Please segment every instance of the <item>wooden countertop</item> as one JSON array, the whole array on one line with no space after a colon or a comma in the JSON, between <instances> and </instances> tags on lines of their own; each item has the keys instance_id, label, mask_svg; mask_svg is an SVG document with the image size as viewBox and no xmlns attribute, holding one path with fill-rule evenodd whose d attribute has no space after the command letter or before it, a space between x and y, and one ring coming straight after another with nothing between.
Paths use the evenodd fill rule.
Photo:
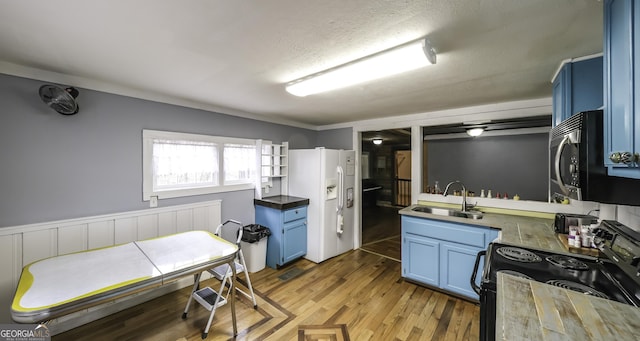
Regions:
<instances>
[{"instance_id":1,"label":"wooden countertop","mask_svg":"<svg viewBox=\"0 0 640 341\"><path fill-rule=\"evenodd\" d=\"M618 341L627 340L638 340L640 333L640 309L632 306L605 299L599 298L541 283L520 278L499 272L497 277L496 340L614 340Z\"/></svg>"}]
</instances>

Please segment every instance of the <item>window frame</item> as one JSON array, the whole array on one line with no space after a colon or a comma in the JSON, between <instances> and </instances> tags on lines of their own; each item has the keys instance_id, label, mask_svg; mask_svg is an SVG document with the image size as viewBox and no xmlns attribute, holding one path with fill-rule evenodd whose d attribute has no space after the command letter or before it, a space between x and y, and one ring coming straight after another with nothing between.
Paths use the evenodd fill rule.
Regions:
<instances>
[{"instance_id":1,"label":"window frame","mask_svg":"<svg viewBox=\"0 0 640 341\"><path fill-rule=\"evenodd\" d=\"M174 198L198 195L221 193L235 191L255 189L255 185L256 179L251 179L251 183L228 184L224 185L224 148L225 144L231 144L252 145L258 148L256 140L252 139L226 137L198 134L164 131L143 129L142 133L143 191L143 201L148 201L153 197L160 199ZM158 191L154 191L153 186L153 141L156 139L212 143L216 144L218 149L218 162L219 172L218 185L214 186L201 186L190 188L175 189ZM260 169L256 169L256 176L260 176Z\"/></svg>"}]
</instances>

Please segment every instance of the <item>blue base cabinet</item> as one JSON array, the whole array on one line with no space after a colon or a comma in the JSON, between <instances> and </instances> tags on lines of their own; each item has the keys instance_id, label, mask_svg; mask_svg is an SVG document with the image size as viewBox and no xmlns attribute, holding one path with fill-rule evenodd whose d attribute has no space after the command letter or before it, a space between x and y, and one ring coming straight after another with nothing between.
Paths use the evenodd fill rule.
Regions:
<instances>
[{"instance_id":1,"label":"blue base cabinet","mask_svg":"<svg viewBox=\"0 0 640 341\"><path fill-rule=\"evenodd\" d=\"M472 289L470 285L470 279L473 269L476 257L478 252L486 248L479 248L460 244L446 243L442 243L440 251L440 257L442 265L440 271L440 288L459 294L477 299L478 297ZM477 274L476 278L481 278L481 274Z\"/></svg>"},{"instance_id":2,"label":"blue base cabinet","mask_svg":"<svg viewBox=\"0 0 640 341\"><path fill-rule=\"evenodd\" d=\"M270 267L276 269L285 264L302 257L307 253L307 206L303 206L282 210L275 208L256 205L255 208L255 219L257 224L269 227L271 234L268 238L266 264Z\"/></svg>"},{"instance_id":3,"label":"blue base cabinet","mask_svg":"<svg viewBox=\"0 0 640 341\"><path fill-rule=\"evenodd\" d=\"M409 279L417 281L426 284L438 287L440 285L439 262L440 242L415 234L403 234L402 253L402 266L403 276Z\"/></svg>"},{"instance_id":4,"label":"blue base cabinet","mask_svg":"<svg viewBox=\"0 0 640 341\"><path fill-rule=\"evenodd\" d=\"M487 247L498 235L498 231L490 228L408 216L402 216L402 276L408 280L435 287L466 297L478 300L478 295L471 289L470 280L477 253ZM480 279L482 275L478 274L476 278Z\"/></svg>"},{"instance_id":5,"label":"blue base cabinet","mask_svg":"<svg viewBox=\"0 0 640 341\"><path fill-rule=\"evenodd\" d=\"M553 93L552 97L553 115L552 122L554 127L576 113L589 110L595 110L603 106L603 56L597 56L578 58L565 62L561 67L553 82Z\"/></svg>"},{"instance_id":6,"label":"blue base cabinet","mask_svg":"<svg viewBox=\"0 0 640 341\"><path fill-rule=\"evenodd\" d=\"M638 87L640 86L640 3L632 0L605 0L604 5L604 65L605 85L604 100L605 104L604 117L604 144L605 150L604 161L610 175L632 178L640 178L640 170L638 160L640 149L640 96Z\"/></svg>"}]
</instances>

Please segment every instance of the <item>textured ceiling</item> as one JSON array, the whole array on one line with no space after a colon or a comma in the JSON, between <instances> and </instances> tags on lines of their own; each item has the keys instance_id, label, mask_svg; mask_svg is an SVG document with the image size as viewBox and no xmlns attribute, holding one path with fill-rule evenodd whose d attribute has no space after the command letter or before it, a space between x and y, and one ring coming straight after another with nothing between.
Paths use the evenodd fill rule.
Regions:
<instances>
[{"instance_id":1,"label":"textured ceiling","mask_svg":"<svg viewBox=\"0 0 640 341\"><path fill-rule=\"evenodd\" d=\"M87 1L82 0L30 1L0 0L0 72L35 79L277 122L296 122L302 125L318 126L483 104L548 97L552 94L550 80L561 60L602 52L602 2L595 0L434 0L412 1L368 0L283 0L261 1L198 0L182 1L135 0ZM287 94L284 83L423 36L428 36L437 52L438 64L404 74L332 92L300 98Z\"/></svg>"}]
</instances>

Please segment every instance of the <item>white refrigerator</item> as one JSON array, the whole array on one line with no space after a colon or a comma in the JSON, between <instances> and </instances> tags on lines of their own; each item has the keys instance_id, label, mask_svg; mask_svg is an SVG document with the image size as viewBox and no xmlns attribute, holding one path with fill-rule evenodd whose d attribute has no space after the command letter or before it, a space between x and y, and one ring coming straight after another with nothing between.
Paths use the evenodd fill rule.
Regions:
<instances>
[{"instance_id":1,"label":"white refrigerator","mask_svg":"<svg viewBox=\"0 0 640 341\"><path fill-rule=\"evenodd\" d=\"M289 150L288 172L288 193L292 196L309 198L309 204L307 212L307 253L305 258L317 263L354 249L354 207L353 203L355 178L355 152L351 150L336 150L321 148L309 149Z\"/></svg>"}]
</instances>

